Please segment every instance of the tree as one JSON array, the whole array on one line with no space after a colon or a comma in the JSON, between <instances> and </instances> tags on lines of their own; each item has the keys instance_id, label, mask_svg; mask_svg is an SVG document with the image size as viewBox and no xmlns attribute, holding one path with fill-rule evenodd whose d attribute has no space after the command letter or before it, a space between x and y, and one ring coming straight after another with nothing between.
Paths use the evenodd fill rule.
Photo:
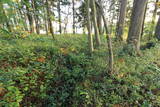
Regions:
<instances>
[{"instance_id":1,"label":"tree","mask_svg":"<svg viewBox=\"0 0 160 107\"><path fill-rule=\"evenodd\" d=\"M93 14L92 19L93 17L93 22L95 33L96 41L96 45L99 47L101 44L101 42L99 34L98 26L97 22L97 18L96 9L95 0L91 0L92 8L92 12Z\"/></svg>"},{"instance_id":2,"label":"tree","mask_svg":"<svg viewBox=\"0 0 160 107\"><path fill-rule=\"evenodd\" d=\"M51 15L50 4L49 0L46 0L46 7L47 13L48 27L50 32L53 38L54 39L55 39L54 34L54 32L52 22Z\"/></svg>"},{"instance_id":3,"label":"tree","mask_svg":"<svg viewBox=\"0 0 160 107\"><path fill-rule=\"evenodd\" d=\"M112 45L112 41L110 36L111 34L109 32L106 17L105 19L104 11L102 5L96 2L96 3L98 6L100 10L103 20L106 33L107 42L108 48L109 56L108 60L109 58L108 62L109 66L109 73L112 73L114 69L113 70L114 64L114 59Z\"/></svg>"},{"instance_id":4,"label":"tree","mask_svg":"<svg viewBox=\"0 0 160 107\"><path fill-rule=\"evenodd\" d=\"M116 35L117 33L116 37L120 40L123 40L123 36L124 26L126 13L127 5L127 0L120 0L120 13L118 22L117 27L117 32Z\"/></svg>"},{"instance_id":5,"label":"tree","mask_svg":"<svg viewBox=\"0 0 160 107\"><path fill-rule=\"evenodd\" d=\"M34 21L32 13L30 7L31 9L31 6L29 0L24 0L24 4L26 8L27 14L28 19L30 27L30 33L34 33L35 29L34 31Z\"/></svg>"},{"instance_id":6,"label":"tree","mask_svg":"<svg viewBox=\"0 0 160 107\"><path fill-rule=\"evenodd\" d=\"M31 0L32 4L33 11L34 15L33 16L35 21L36 31L37 34L40 34L40 29L39 26L40 28L39 23L39 18L38 13L39 15L38 8L38 4L37 3L38 1Z\"/></svg>"},{"instance_id":7,"label":"tree","mask_svg":"<svg viewBox=\"0 0 160 107\"><path fill-rule=\"evenodd\" d=\"M134 0L132 14L131 19L131 23L129 29L128 37L127 41L129 45L130 43L132 47L136 52L139 52L140 48L140 39L142 28L143 20L144 18L145 8L148 0Z\"/></svg>"},{"instance_id":8,"label":"tree","mask_svg":"<svg viewBox=\"0 0 160 107\"><path fill-rule=\"evenodd\" d=\"M158 5L157 5L159 1L160 0L156 0L155 3L155 7L153 13L152 19L152 23L150 24L152 24L152 28L150 32L150 35L153 35L154 32L152 31L154 31L156 22L154 21L156 21L156 17L158 8Z\"/></svg>"},{"instance_id":9,"label":"tree","mask_svg":"<svg viewBox=\"0 0 160 107\"><path fill-rule=\"evenodd\" d=\"M156 27L155 34L156 38L160 41L160 14L159 17Z\"/></svg>"},{"instance_id":10,"label":"tree","mask_svg":"<svg viewBox=\"0 0 160 107\"><path fill-rule=\"evenodd\" d=\"M88 44L90 53L91 55L94 50L93 43L93 38L91 32L91 24L90 11L90 0L86 0L87 7L86 5L87 11L87 21L88 35Z\"/></svg>"},{"instance_id":11,"label":"tree","mask_svg":"<svg viewBox=\"0 0 160 107\"><path fill-rule=\"evenodd\" d=\"M73 17L73 34L75 34L75 0L72 0L72 5Z\"/></svg>"},{"instance_id":12,"label":"tree","mask_svg":"<svg viewBox=\"0 0 160 107\"><path fill-rule=\"evenodd\" d=\"M103 28L102 19L103 21L101 14L100 10L101 9L97 8L97 21L99 32L100 35L104 34L103 33ZM98 0L99 3L102 4L102 0Z\"/></svg>"},{"instance_id":13,"label":"tree","mask_svg":"<svg viewBox=\"0 0 160 107\"><path fill-rule=\"evenodd\" d=\"M62 32L61 19L61 0L58 1L58 6L56 7L58 7L57 11L58 9L58 14L59 26L59 31L60 35Z\"/></svg>"}]
</instances>

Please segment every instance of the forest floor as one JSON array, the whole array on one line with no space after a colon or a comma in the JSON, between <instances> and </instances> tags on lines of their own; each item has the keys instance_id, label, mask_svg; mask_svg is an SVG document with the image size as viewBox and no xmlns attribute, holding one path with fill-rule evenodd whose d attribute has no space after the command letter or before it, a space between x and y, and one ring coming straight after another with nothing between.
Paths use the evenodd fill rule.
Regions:
<instances>
[{"instance_id":1,"label":"forest floor","mask_svg":"<svg viewBox=\"0 0 160 107\"><path fill-rule=\"evenodd\" d=\"M141 51L141 56L132 55L123 48L126 43L120 43L116 42L113 44L114 58L114 71L111 75L107 75L107 64L108 54L105 39L103 39L103 45L95 50L92 56L88 56L87 39L86 35L57 35L55 41L50 37L42 35L33 35L26 37L20 38L4 37L0 37L0 107L20 107L68 107L130 107L136 106L144 107L148 107L152 106L156 107L160 107L160 44L154 40L155 46L148 49L147 48ZM146 44L143 41L142 44Z\"/></svg>"}]
</instances>

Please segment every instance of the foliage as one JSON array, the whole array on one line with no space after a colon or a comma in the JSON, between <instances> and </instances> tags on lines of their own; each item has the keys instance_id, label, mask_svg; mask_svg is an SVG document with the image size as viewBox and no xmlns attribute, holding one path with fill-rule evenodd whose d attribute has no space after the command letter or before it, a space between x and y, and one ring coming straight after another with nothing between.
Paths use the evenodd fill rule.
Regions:
<instances>
[{"instance_id":1,"label":"foliage","mask_svg":"<svg viewBox=\"0 0 160 107\"><path fill-rule=\"evenodd\" d=\"M159 48L160 44L153 41L156 45L150 49L142 50L142 56L134 56L134 54L129 55L126 51L122 51L125 44L114 43L115 63L115 71L112 76L107 75L106 70L107 65L106 64L108 53L103 45L98 52L96 49L92 57L88 56L88 52L86 48L86 35L61 35L56 36L56 41L52 41L51 37L43 35L32 35L25 38L16 38L4 39L0 38L0 105L4 106L15 107L23 106L40 107L73 107L79 107L94 106L99 107L110 106L108 107L139 106L146 107L153 106L160 107L160 92L159 90L160 86L160 82L159 78L160 74L160 60L156 58L158 58L160 54ZM8 34L12 37L14 35Z\"/></svg>"}]
</instances>

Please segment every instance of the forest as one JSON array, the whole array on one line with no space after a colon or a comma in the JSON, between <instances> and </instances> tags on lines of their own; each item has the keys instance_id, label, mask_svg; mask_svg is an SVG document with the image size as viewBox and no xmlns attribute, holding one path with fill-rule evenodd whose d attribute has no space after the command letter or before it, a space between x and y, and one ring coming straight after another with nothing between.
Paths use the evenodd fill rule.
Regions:
<instances>
[{"instance_id":1,"label":"forest","mask_svg":"<svg viewBox=\"0 0 160 107\"><path fill-rule=\"evenodd\" d=\"M0 107L160 107L160 24L160 0L0 0Z\"/></svg>"}]
</instances>

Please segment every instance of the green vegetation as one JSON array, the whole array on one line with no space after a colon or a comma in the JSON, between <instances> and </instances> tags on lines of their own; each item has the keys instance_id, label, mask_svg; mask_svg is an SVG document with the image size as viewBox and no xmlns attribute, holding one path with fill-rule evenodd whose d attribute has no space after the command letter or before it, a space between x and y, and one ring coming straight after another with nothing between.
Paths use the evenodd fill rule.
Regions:
<instances>
[{"instance_id":1,"label":"green vegetation","mask_svg":"<svg viewBox=\"0 0 160 107\"><path fill-rule=\"evenodd\" d=\"M108 55L106 51L105 46L102 46L99 51L94 51L93 56L89 56L86 47L86 35L63 35L57 36L57 40L53 42L52 38L44 35L33 35L25 38L11 38L9 41L4 37L0 39L0 99L0 105L7 107L19 107L17 106L38 107L42 106L45 107L65 107L70 105L71 107L94 106L98 107L107 106L115 107L124 105L129 106L141 105L143 107L156 106L156 107L160 106L160 79L159 81L160 73L160 61L158 58L160 55L159 49L160 45L158 42L155 47L142 51L143 56L131 56L123 52L123 44L115 43L114 48L115 62L114 66L115 70L112 76L106 73L106 59Z\"/></svg>"},{"instance_id":2,"label":"green vegetation","mask_svg":"<svg viewBox=\"0 0 160 107\"><path fill-rule=\"evenodd\" d=\"M0 107L160 107L160 22L160 0L0 0Z\"/></svg>"}]
</instances>

